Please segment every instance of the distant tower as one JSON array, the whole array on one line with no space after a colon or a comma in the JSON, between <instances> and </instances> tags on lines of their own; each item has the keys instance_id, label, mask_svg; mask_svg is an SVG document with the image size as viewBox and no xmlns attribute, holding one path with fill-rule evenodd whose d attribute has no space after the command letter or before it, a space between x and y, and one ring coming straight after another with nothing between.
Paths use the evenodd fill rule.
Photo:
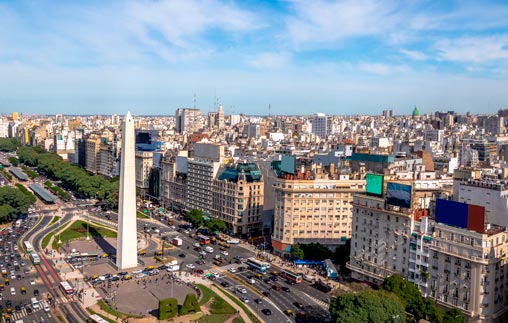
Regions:
<instances>
[{"instance_id":1,"label":"distant tower","mask_svg":"<svg viewBox=\"0 0 508 323\"><path fill-rule=\"evenodd\" d=\"M129 111L123 120L122 135L121 162L119 196L118 229L117 252L116 264L119 271L137 266L137 234L136 211L136 191L135 168L135 135L134 120Z\"/></svg>"},{"instance_id":2,"label":"distant tower","mask_svg":"<svg viewBox=\"0 0 508 323\"><path fill-rule=\"evenodd\" d=\"M222 105L220 104L218 107L217 124L219 129L223 129L224 127L224 113Z\"/></svg>"}]
</instances>

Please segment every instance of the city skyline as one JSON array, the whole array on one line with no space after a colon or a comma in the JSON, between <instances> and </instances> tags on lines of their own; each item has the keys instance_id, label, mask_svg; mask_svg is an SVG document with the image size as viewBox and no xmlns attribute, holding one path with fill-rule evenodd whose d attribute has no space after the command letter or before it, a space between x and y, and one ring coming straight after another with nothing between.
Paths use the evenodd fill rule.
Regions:
<instances>
[{"instance_id":1,"label":"city skyline","mask_svg":"<svg viewBox=\"0 0 508 323\"><path fill-rule=\"evenodd\" d=\"M279 1L185 1L73 2L55 5L51 0L34 3L19 1L0 4L0 28L5 31L0 36L0 110L47 114L122 114L129 109L136 115L172 115L177 108L195 106L204 112L215 111L215 102L223 103L225 114L269 115L268 105L272 114L309 114L320 112L336 115L379 114L385 109L392 109L396 115L409 115L416 105L422 114L440 110L454 110L460 113L494 113L506 107L508 82L508 21L504 16L508 5L502 1L476 2L451 2L415 1L407 4L379 1Z\"/></svg>"}]
</instances>

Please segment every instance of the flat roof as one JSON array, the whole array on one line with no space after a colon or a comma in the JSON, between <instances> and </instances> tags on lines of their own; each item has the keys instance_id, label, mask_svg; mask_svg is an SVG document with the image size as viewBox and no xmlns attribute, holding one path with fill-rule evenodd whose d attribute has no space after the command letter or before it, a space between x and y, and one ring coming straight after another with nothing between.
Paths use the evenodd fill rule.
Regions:
<instances>
[{"instance_id":1,"label":"flat roof","mask_svg":"<svg viewBox=\"0 0 508 323\"><path fill-rule=\"evenodd\" d=\"M53 195L51 194L39 185L35 183L33 183L28 185L31 190L38 196L46 202L49 203L55 202L58 199Z\"/></svg>"},{"instance_id":2,"label":"flat roof","mask_svg":"<svg viewBox=\"0 0 508 323\"><path fill-rule=\"evenodd\" d=\"M14 167L10 167L9 170L14 176L20 180L28 180L28 176L22 171L17 168Z\"/></svg>"}]
</instances>

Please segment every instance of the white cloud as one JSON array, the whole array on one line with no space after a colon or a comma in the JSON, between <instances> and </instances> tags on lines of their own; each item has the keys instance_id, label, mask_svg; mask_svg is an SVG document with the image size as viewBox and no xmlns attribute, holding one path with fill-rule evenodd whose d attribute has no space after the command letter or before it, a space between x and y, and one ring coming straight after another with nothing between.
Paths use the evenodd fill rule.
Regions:
<instances>
[{"instance_id":1,"label":"white cloud","mask_svg":"<svg viewBox=\"0 0 508 323\"><path fill-rule=\"evenodd\" d=\"M268 53L263 53L256 56L248 61L248 64L258 69L264 70L265 69L279 69L285 67L289 65L291 61L291 55L287 52L282 52L276 53L266 52Z\"/></svg>"},{"instance_id":2,"label":"white cloud","mask_svg":"<svg viewBox=\"0 0 508 323\"><path fill-rule=\"evenodd\" d=\"M436 42L435 46L439 53L439 58L443 60L464 63L488 63L508 59L508 34L500 35L482 37L464 37L448 40L441 40Z\"/></svg>"},{"instance_id":3,"label":"white cloud","mask_svg":"<svg viewBox=\"0 0 508 323\"><path fill-rule=\"evenodd\" d=\"M407 50L402 49L400 52L409 58L413 60L419 61L423 61L428 59L429 58L428 55L425 54L419 51Z\"/></svg>"},{"instance_id":4,"label":"white cloud","mask_svg":"<svg viewBox=\"0 0 508 323\"><path fill-rule=\"evenodd\" d=\"M395 8L386 1L367 0L361 1L348 0L344 1L329 2L327 1L295 1L293 4L297 15L289 18L287 22L288 27L288 31L292 41L297 44L308 43L322 43L339 41L353 37L373 35L381 35L398 24L399 18L395 13Z\"/></svg>"},{"instance_id":5,"label":"white cloud","mask_svg":"<svg viewBox=\"0 0 508 323\"><path fill-rule=\"evenodd\" d=\"M366 72L372 74L386 75L396 73L404 73L409 71L409 67L402 65L391 65L379 63L360 63L358 66L358 70Z\"/></svg>"}]
</instances>

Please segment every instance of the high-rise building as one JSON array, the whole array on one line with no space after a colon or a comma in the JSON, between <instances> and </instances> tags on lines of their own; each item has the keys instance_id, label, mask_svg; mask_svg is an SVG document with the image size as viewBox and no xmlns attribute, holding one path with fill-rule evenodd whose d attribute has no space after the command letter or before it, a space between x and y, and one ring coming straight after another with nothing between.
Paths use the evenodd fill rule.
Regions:
<instances>
[{"instance_id":1,"label":"high-rise building","mask_svg":"<svg viewBox=\"0 0 508 323\"><path fill-rule=\"evenodd\" d=\"M85 157L86 155L85 168L89 173L96 174L98 169L100 168L100 160L99 156L101 141L100 135L96 134L90 134L88 138L85 139L86 150Z\"/></svg>"},{"instance_id":2,"label":"high-rise building","mask_svg":"<svg viewBox=\"0 0 508 323\"><path fill-rule=\"evenodd\" d=\"M176 110L175 117L175 124L176 132L181 133L190 133L198 131L201 127L201 112L199 109L185 108L180 108Z\"/></svg>"},{"instance_id":3,"label":"high-rise building","mask_svg":"<svg viewBox=\"0 0 508 323\"><path fill-rule=\"evenodd\" d=\"M197 143L193 145L192 157L188 159L187 172L187 205L189 209L198 209L202 211L207 215L211 215L212 199L212 190L213 180L215 179L220 166L223 161L224 155L224 146L218 145Z\"/></svg>"},{"instance_id":4,"label":"high-rise building","mask_svg":"<svg viewBox=\"0 0 508 323\"><path fill-rule=\"evenodd\" d=\"M227 225L230 234L242 236L258 236L262 234L264 194L264 187L263 178L259 169L256 163L240 162L235 165L224 167L220 169L217 177L213 182L211 215L224 221Z\"/></svg>"},{"instance_id":5,"label":"high-rise building","mask_svg":"<svg viewBox=\"0 0 508 323\"><path fill-rule=\"evenodd\" d=\"M324 139L328 137L332 130L332 117L330 116L326 116L325 114L321 113L317 113L312 116L312 133L318 136L322 139Z\"/></svg>"},{"instance_id":6,"label":"high-rise building","mask_svg":"<svg viewBox=\"0 0 508 323\"><path fill-rule=\"evenodd\" d=\"M219 105L217 115L217 125L219 129L223 129L225 125L224 118L224 111L222 105Z\"/></svg>"},{"instance_id":7,"label":"high-rise building","mask_svg":"<svg viewBox=\"0 0 508 323\"><path fill-rule=\"evenodd\" d=\"M119 270L123 270L137 266L137 233L136 210L135 148L134 121L129 111L123 121L122 138L121 167L120 176L119 199L118 226L118 234L116 258L116 265Z\"/></svg>"},{"instance_id":8,"label":"high-rise building","mask_svg":"<svg viewBox=\"0 0 508 323\"><path fill-rule=\"evenodd\" d=\"M153 153L148 151L136 151L135 156L135 163L136 169L135 174L136 186L139 190L140 195L143 196L148 193L150 175L152 170L153 162Z\"/></svg>"}]
</instances>

